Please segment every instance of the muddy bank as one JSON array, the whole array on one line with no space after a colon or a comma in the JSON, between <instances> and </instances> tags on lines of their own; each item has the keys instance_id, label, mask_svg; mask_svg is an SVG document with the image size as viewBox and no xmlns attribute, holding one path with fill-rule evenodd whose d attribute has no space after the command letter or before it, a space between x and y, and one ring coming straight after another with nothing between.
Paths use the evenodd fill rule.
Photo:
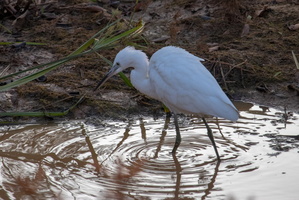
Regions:
<instances>
[{"instance_id":1,"label":"muddy bank","mask_svg":"<svg viewBox=\"0 0 299 200\"><path fill-rule=\"evenodd\" d=\"M205 59L204 65L209 69L229 96L236 100L244 100L288 110L298 112L299 108L299 99L298 92L299 76L292 56L291 49L298 57L299 51L298 29L294 28L298 21L298 15L299 5L297 1L253 1L239 0L234 4L211 1L143 1L136 5L131 1L112 3L102 1L96 4L88 1L71 1L48 2L44 4L17 5L10 4L17 11L13 13L6 5L2 4L0 8L5 14L0 15L5 28L1 29L0 38L1 42L32 42L45 43L46 45L29 45L13 44L0 46L0 72L2 76L29 68L35 65L50 62L66 56L78 47L109 22L119 18L136 20L143 19L146 23L142 38L136 44L150 56L158 49L167 45L174 45L182 47L194 54ZM5 92L0 93L0 112L23 111L64 111L77 102L81 95L86 94L85 100L69 113L65 118L83 118L91 116L96 116L100 118L124 118L132 114L164 114L160 103L140 94L134 89L127 86L117 77L110 80L100 90L92 92L97 83L110 68L95 53L68 63L47 74L45 79L34 81ZM119 50L132 42L127 41L112 48L98 52L111 61ZM1 85L14 80L13 79L1 81ZM29 12L24 16L24 9Z\"/></svg>"}]
</instances>

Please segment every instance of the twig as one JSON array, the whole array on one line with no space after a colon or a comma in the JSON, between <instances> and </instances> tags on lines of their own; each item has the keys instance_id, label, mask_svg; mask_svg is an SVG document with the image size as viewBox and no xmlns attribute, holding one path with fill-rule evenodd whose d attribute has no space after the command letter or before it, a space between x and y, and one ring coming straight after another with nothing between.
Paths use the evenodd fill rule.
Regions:
<instances>
[{"instance_id":1,"label":"twig","mask_svg":"<svg viewBox=\"0 0 299 200\"><path fill-rule=\"evenodd\" d=\"M10 65L9 65L0 73L0 77L9 69Z\"/></svg>"},{"instance_id":2,"label":"twig","mask_svg":"<svg viewBox=\"0 0 299 200\"><path fill-rule=\"evenodd\" d=\"M204 60L212 63L217 63L222 64L233 67L231 70L235 68L243 69L240 67L240 66L246 63L248 61L246 60L238 64L234 65L230 63L221 61L214 61L204 58ZM248 71L250 70L242 69L246 71Z\"/></svg>"},{"instance_id":3,"label":"twig","mask_svg":"<svg viewBox=\"0 0 299 200\"><path fill-rule=\"evenodd\" d=\"M69 96L67 97L54 102L48 104L44 106L38 107L40 108L35 109L35 111L43 109L44 111L45 109L45 108L55 105L59 105L57 104L66 100L74 98L73 96Z\"/></svg>"},{"instance_id":4,"label":"twig","mask_svg":"<svg viewBox=\"0 0 299 200\"><path fill-rule=\"evenodd\" d=\"M220 64L219 68L220 66L220 71L222 78L222 79L224 83L225 88L228 92L228 88L225 80L225 76L223 72L222 66Z\"/></svg>"}]
</instances>

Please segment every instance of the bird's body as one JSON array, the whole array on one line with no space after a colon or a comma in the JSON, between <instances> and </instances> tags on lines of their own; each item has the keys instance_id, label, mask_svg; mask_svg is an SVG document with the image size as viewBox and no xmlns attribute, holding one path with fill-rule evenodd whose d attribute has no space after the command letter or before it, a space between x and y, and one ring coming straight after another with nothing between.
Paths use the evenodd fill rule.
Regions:
<instances>
[{"instance_id":1,"label":"bird's body","mask_svg":"<svg viewBox=\"0 0 299 200\"><path fill-rule=\"evenodd\" d=\"M99 84L98 87L104 83L109 78L115 74L129 67L133 67L130 77L133 85L136 89L145 94L164 103L173 113L178 114L176 113L194 114L202 117L207 115L224 118L235 122L239 116L238 111L222 90L213 76L202 64L203 59L195 56L180 47L167 46L155 52L149 61L145 53L132 47L127 47L119 52L116 57L112 68ZM219 160L219 158L216 146L214 147ZM213 142L209 134L212 144Z\"/></svg>"},{"instance_id":2,"label":"bird's body","mask_svg":"<svg viewBox=\"0 0 299 200\"><path fill-rule=\"evenodd\" d=\"M179 113L202 115L208 115L225 118L234 121L238 118L238 112L224 93L213 76L211 74L201 63L204 59L199 58L180 48L169 46L161 49L154 53L149 62L149 75L147 78L149 82L149 88L151 89L150 96L164 103L172 112ZM134 83L135 76L131 78L134 87L138 88L138 83Z\"/></svg>"}]
</instances>

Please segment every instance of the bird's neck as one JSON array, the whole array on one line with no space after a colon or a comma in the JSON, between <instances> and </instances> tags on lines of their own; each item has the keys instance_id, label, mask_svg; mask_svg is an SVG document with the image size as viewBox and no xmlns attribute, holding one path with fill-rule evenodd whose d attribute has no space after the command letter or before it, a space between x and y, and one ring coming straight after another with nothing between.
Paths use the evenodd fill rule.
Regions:
<instances>
[{"instance_id":1,"label":"bird's neck","mask_svg":"<svg viewBox=\"0 0 299 200\"><path fill-rule=\"evenodd\" d=\"M142 93L147 95L153 98L155 98L152 88L150 84L149 73L149 62L146 57L146 59L139 60L135 62L133 68L134 68L131 72L130 78L132 83L134 87Z\"/></svg>"}]
</instances>

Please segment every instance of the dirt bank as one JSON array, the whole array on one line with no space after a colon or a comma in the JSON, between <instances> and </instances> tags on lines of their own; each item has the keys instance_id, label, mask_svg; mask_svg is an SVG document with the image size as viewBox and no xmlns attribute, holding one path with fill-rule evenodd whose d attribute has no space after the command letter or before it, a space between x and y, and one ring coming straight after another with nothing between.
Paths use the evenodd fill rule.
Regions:
<instances>
[{"instance_id":1,"label":"dirt bank","mask_svg":"<svg viewBox=\"0 0 299 200\"><path fill-rule=\"evenodd\" d=\"M5 75L29 68L35 65L50 62L66 56L78 47L94 34L106 26L109 21L113 21L118 18L138 20L142 19L147 23L143 32L143 39L138 44L149 56L158 49L167 45L174 45L182 47L194 54L205 59L204 64L213 74L227 93L235 100L245 100L298 112L299 108L299 71L296 67L292 55L292 49L299 59L299 31L297 27L299 22L299 2L294 0L260 1L241 0L237 1L191 1L185 0L163 1L141 1L136 6L134 1L116 2L108 1L101 1L94 3L83 1L65 1L30 4L21 4L17 5L12 1L10 5L1 2L0 13L2 27L0 35L0 42L29 42L46 43L46 45L36 45L12 44L0 46L0 74ZM147 113L162 113L161 104L142 95L134 89L127 86L117 77L113 78L100 90L93 92L94 87L108 69L108 65L100 59L96 53L73 61L47 74L45 78L31 82L8 91L0 93L0 112L17 111L62 111L67 109L77 101L82 94L86 93L86 99L65 117L70 118L84 118L89 116L108 117L125 117L130 114ZM114 49L103 50L99 53L112 61L116 53L128 43L118 44ZM13 80L8 79L0 83L4 84Z\"/></svg>"}]
</instances>

